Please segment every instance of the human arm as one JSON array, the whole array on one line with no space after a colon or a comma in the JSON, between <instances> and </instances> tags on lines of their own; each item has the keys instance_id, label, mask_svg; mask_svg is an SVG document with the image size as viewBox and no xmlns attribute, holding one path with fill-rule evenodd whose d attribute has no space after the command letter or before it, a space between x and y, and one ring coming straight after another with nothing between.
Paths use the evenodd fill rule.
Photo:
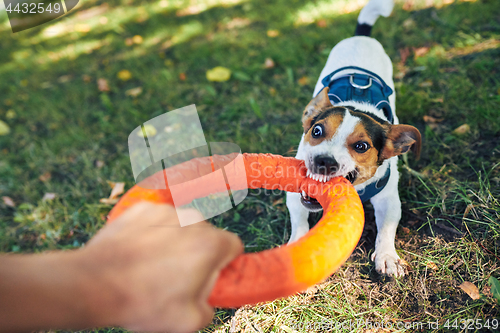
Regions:
<instances>
[{"instance_id":1,"label":"human arm","mask_svg":"<svg viewBox=\"0 0 500 333\"><path fill-rule=\"evenodd\" d=\"M126 211L112 223L106 226L81 250L29 255L0 255L0 331L27 331L46 328L59 328L76 329L107 326L119 326L134 330L182 332L194 331L208 324L213 315L213 310L206 301L221 269L242 252L242 244L236 235L217 229L203 221L187 227L180 227L174 209L170 206L141 203ZM198 211L186 210L182 218L199 218Z\"/></svg>"}]
</instances>

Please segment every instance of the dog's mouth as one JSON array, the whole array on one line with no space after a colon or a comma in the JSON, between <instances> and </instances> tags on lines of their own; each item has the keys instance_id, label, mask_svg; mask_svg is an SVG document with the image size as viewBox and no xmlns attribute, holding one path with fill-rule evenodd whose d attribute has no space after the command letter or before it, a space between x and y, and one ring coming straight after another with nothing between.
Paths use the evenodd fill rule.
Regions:
<instances>
[{"instance_id":1,"label":"dog's mouth","mask_svg":"<svg viewBox=\"0 0 500 333\"><path fill-rule=\"evenodd\" d=\"M307 169L307 177L320 182L327 182L333 178L335 177L332 175L326 175L314 173ZM351 184L353 184L357 178L358 174L358 170L354 169L344 176Z\"/></svg>"},{"instance_id":2,"label":"dog's mouth","mask_svg":"<svg viewBox=\"0 0 500 333\"><path fill-rule=\"evenodd\" d=\"M348 173L345 177L351 184L353 184L357 178L358 174L357 170L355 169Z\"/></svg>"},{"instance_id":3,"label":"dog's mouth","mask_svg":"<svg viewBox=\"0 0 500 333\"><path fill-rule=\"evenodd\" d=\"M318 211L322 210L322 207L316 199L310 196L303 190L301 193L301 202L304 207L311 211ZM316 174L312 173L308 170L306 176L314 180L322 182L326 182L333 178L333 176L329 176ZM349 172L345 177L352 185L357 177L358 173L356 169Z\"/></svg>"},{"instance_id":4,"label":"dog's mouth","mask_svg":"<svg viewBox=\"0 0 500 333\"><path fill-rule=\"evenodd\" d=\"M303 206L307 209L311 211L318 211L322 210L322 207L316 199L309 196L304 192L306 191L302 191L301 196L301 202Z\"/></svg>"}]
</instances>

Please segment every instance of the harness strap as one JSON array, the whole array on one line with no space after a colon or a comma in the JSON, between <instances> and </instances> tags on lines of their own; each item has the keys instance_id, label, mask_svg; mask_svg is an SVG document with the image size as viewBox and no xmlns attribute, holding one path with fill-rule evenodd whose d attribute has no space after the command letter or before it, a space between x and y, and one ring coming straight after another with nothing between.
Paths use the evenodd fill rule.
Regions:
<instances>
[{"instance_id":1,"label":"harness strap","mask_svg":"<svg viewBox=\"0 0 500 333\"><path fill-rule=\"evenodd\" d=\"M383 177L377 181L367 186L363 189L359 191L358 192L358 196L359 195L362 202L366 202L384 189L388 182L390 177L390 166L389 166Z\"/></svg>"},{"instance_id":2,"label":"harness strap","mask_svg":"<svg viewBox=\"0 0 500 333\"><path fill-rule=\"evenodd\" d=\"M322 81L323 87L329 87L329 97L333 104L350 100L364 102L368 102L374 105L379 109L383 111L388 121L392 124L394 119L388 98L394 91L384 82L380 76L368 70L355 66L347 66L338 69L325 77ZM343 76L332 81L333 76L339 72L348 69L354 69L367 74L358 73L354 73Z\"/></svg>"},{"instance_id":3,"label":"harness strap","mask_svg":"<svg viewBox=\"0 0 500 333\"><path fill-rule=\"evenodd\" d=\"M329 91L328 95L333 105L345 101L353 101L368 102L384 112L384 114L392 125L394 121L393 113L388 98L394 92L383 80L380 76L368 70L355 66L347 66L338 69L328 75L321 81L324 87L329 87ZM383 190L389 181L390 175L390 165L383 177L377 181L367 186L358 192L362 202L367 201ZM332 80L333 76L339 72L348 69L353 69L367 74L357 73L352 73Z\"/></svg>"}]
</instances>

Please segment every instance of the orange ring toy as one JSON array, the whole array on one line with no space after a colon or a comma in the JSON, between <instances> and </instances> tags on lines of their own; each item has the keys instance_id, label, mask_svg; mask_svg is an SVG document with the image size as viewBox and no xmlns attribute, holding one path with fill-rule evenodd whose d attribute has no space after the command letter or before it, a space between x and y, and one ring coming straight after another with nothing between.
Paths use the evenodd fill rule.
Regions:
<instances>
[{"instance_id":1,"label":"orange ring toy","mask_svg":"<svg viewBox=\"0 0 500 333\"><path fill-rule=\"evenodd\" d=\"M303 161L293 158L267 154L242 154L243 163L230 163L224 167L226 174L241 175L246 172L248 188L278 189L293 192L304 191L316 198L323 208L323 217L305 236L292 244L256 253L248 253L240 255L222 270L209 298L209 303L214 307L230 308L272 300L294 294L322 281L332 274L346 261L359 241L364 225L364 215L362 205L357 193L351 184L343 177L338 177L326 183L321 183L306 177L306 169ZM158 203L173 203L169 188L161 190L145 189L136 185L127 192L109 214L108 224L129 207L142 200ZM206 175L214 171L214 160L210 157L195 159L175 166L179 174L194 176ZM227 191L228 187L223 187L209 180L202 185L198 182L195 186L188 186L182 199L185 204L214 192ZM155 176L163 177L163 172L158 172ZM243 164L246 170L241 170Z\"/></svg>"}]
</instances>

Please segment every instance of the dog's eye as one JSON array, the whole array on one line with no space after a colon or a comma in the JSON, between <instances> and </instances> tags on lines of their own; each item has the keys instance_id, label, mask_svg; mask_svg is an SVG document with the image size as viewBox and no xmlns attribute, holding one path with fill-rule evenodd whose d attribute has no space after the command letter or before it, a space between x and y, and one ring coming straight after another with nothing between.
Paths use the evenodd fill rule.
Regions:
<instances>
[{"instance_id":1,"label":"dog's eye","mask_svg":"<svg viewBox=\"0 0 500 333\"><path fill-rule=\"evenodd\" d=\"M363 153L367 151L370 147L370 145L366 142L358 142L354 144L354 149L359 153Z\"/></svg>"},{"instance_id":2,"label":"dog's eye","mask_svg":"<svg viewBox=\"0 0 500 333\"><path fill-rule=\"evenodd\" d=\"M324 130L323 126L320 124L316 125L315 125L312 130L312 137L314 138L318 138L323 136Z\"/></svg>"}]
</instances>

